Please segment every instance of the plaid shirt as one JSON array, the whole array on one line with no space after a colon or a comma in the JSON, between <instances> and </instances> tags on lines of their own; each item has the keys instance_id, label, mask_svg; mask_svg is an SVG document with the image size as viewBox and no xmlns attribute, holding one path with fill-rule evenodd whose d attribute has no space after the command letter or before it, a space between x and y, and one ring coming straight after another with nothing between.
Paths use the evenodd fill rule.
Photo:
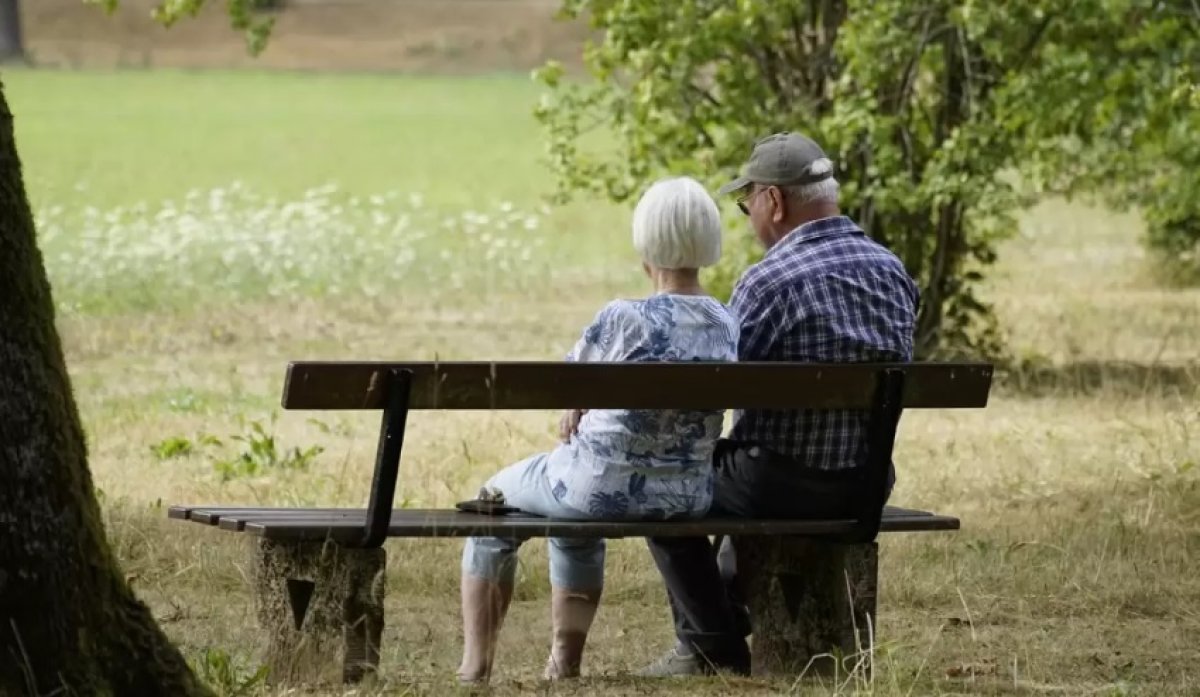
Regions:
<instances>
[{"instance_id":1,"label":"plaid shirt","mask_svg":"<svg viewBox=\"0 0 1200 697\"><path fill-rule=\"evenodd\" d=\"M835 216L807 223L789 234L744 274L734 290L730 305L740 322L739 361L852 362L899 362L911 360L918 290L899 258L871 239L846 216ZM841 410L801 410L783 411L747 410L735 412L732 439L756 442L770 450L796 460L801 466L829 470L846 469L864 464L868 412Z\"/></svg>"}]
</instances>

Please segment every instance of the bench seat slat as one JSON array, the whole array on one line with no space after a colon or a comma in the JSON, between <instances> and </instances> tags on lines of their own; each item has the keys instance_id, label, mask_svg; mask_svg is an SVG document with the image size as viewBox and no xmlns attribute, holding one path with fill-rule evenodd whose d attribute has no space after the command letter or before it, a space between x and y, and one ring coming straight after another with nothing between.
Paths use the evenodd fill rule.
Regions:
<instances>
[{"instance_id":1,"label":"bench seat slat","mask_svg":"<svg viewBox=\"0 0 1200 697\"><path fill-rule=\"evenodd\" d=\"M703 534L760 535L771 534L824 536L851 532L853 520L792 520L725 518L662 522L618 521L573 521L518 514L495 517L443 509L401 509L393 512L389 529L389 537L461 537L483 535L510 536L524 538L552 536L571 537L609 537L679 536ZM221 529L245 532L270 539L303 540L330 539L337 542L355 542L362 537L365 509L208 508L190 507L192 521L207 525L218 524ZM929 512L888 506L884 511L881 532L906 532L959 529L958 519Z\"/></svg>"},{"instance_id":2,"label":"bench seat slat","mask_svg":"<svg viewBox=\"0 0 1200 697\"><path fill-rule=\"evenodd\" d=\"M320 519L324 516L339 520L348 516L352 517L356 515L358 520L362 521L364 517L363 508L315 508L313 509L274 509L269 515L262 512L269 509L246 509L222 512L217 524L222 530L242 531L247 522L268 520L277 521L305 521L311 519Z\"/></svg>"},{"instance_id":3,"label":"bench seat slat","mask_svg":"<svg viewBox=\"0 0 1200 697\"><path fill-rule=\"evenodd\" d=\"M345 410L350 409L383 409L387 370L410 370L413 376L409 408L425 410L541 410L574 408L669 409L730 409L737 408L788 409L866 409L872 404L878 372L885 364L814 364L755 362L662 362L624 363L518 362L291 362L288 367L282 403L285 409ZM977 408L986 406L993 369L988 363L913 363L894 364L906 373L903 408Z\"/></svg>"}]
</instances>

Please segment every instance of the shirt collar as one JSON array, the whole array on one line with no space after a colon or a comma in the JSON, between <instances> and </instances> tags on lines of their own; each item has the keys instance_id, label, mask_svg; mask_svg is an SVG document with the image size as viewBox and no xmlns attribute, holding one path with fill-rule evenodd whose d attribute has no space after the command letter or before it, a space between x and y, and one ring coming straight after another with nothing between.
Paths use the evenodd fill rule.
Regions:
<instances>
[{"instance_id":1,"label":"shirt collar","mask_svg":"<svg viewBox=\"0 0 1200 697\"><path fill-rule=\"evenodd\" d=\"M800 244L822 238L840 234L864 234L860 228L848 217L844 215L837 215L806 222L788 233L783 239L767 252L765 256L769 256Z\"/></svg>"}]
</instances>

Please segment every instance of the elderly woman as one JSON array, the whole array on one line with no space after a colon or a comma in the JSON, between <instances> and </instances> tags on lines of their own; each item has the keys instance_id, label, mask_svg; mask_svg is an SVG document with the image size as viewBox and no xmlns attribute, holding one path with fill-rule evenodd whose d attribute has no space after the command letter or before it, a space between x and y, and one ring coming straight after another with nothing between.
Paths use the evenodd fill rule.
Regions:
<instances>
[{"instance_id":1,"label":"elderly woman","mask_svg":"<svg viewBox=\"0 0 1200 697\"><path fill-rule=\"evenodd\" d=\"M723 424L722 411L591 410L566 412L560 425L561 445L503 469L485 484L502 492L507 503L529 513L569 519L657 520L704 516L711 503L713 480L711 454ZM724 305L704 292L697 271L716 262L721 254L721 228L717 205L700 184L688 177L655 182L642 196L633 214L633 240L655 294L640 300L616 300L603 307L566 358L571 361L736 361L737 323ZM463 682L486 682L491 672L498 633L512 595L519 541L499 538L469 538L463 552L461 585L464 649L458 676ZM579 676L583 648L601 596L606 548L604 539L548 539L552 590L552 644L545 677L553 679Z\"/></svg>"}]
</instances>

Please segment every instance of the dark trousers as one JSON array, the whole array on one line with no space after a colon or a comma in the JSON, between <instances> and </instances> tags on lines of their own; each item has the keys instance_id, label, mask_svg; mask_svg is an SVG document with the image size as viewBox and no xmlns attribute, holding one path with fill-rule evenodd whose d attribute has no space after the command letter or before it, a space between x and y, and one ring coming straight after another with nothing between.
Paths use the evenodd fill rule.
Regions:
<instances>
[{"instance_id":1,"label":"dark trousers","mask_svg":"<svg viewBox=\"0 0 1200 697\"><path fill-rule=\"evenodd\" d=\"M711 666L747 673L751 662L746 638L751 632L749 618L737 588L736 551L727 537L715 545L706 537L647 538L649 549L664 579L679 643L686 649L700 654ZM803 467L792 460L769 452L753 444L721 440L714 453L715 487L711 516L736 516L756 518L835 518L852 516L854 498L863 490L858 470L824 471Z\"/></svg>"}]
</instances>

